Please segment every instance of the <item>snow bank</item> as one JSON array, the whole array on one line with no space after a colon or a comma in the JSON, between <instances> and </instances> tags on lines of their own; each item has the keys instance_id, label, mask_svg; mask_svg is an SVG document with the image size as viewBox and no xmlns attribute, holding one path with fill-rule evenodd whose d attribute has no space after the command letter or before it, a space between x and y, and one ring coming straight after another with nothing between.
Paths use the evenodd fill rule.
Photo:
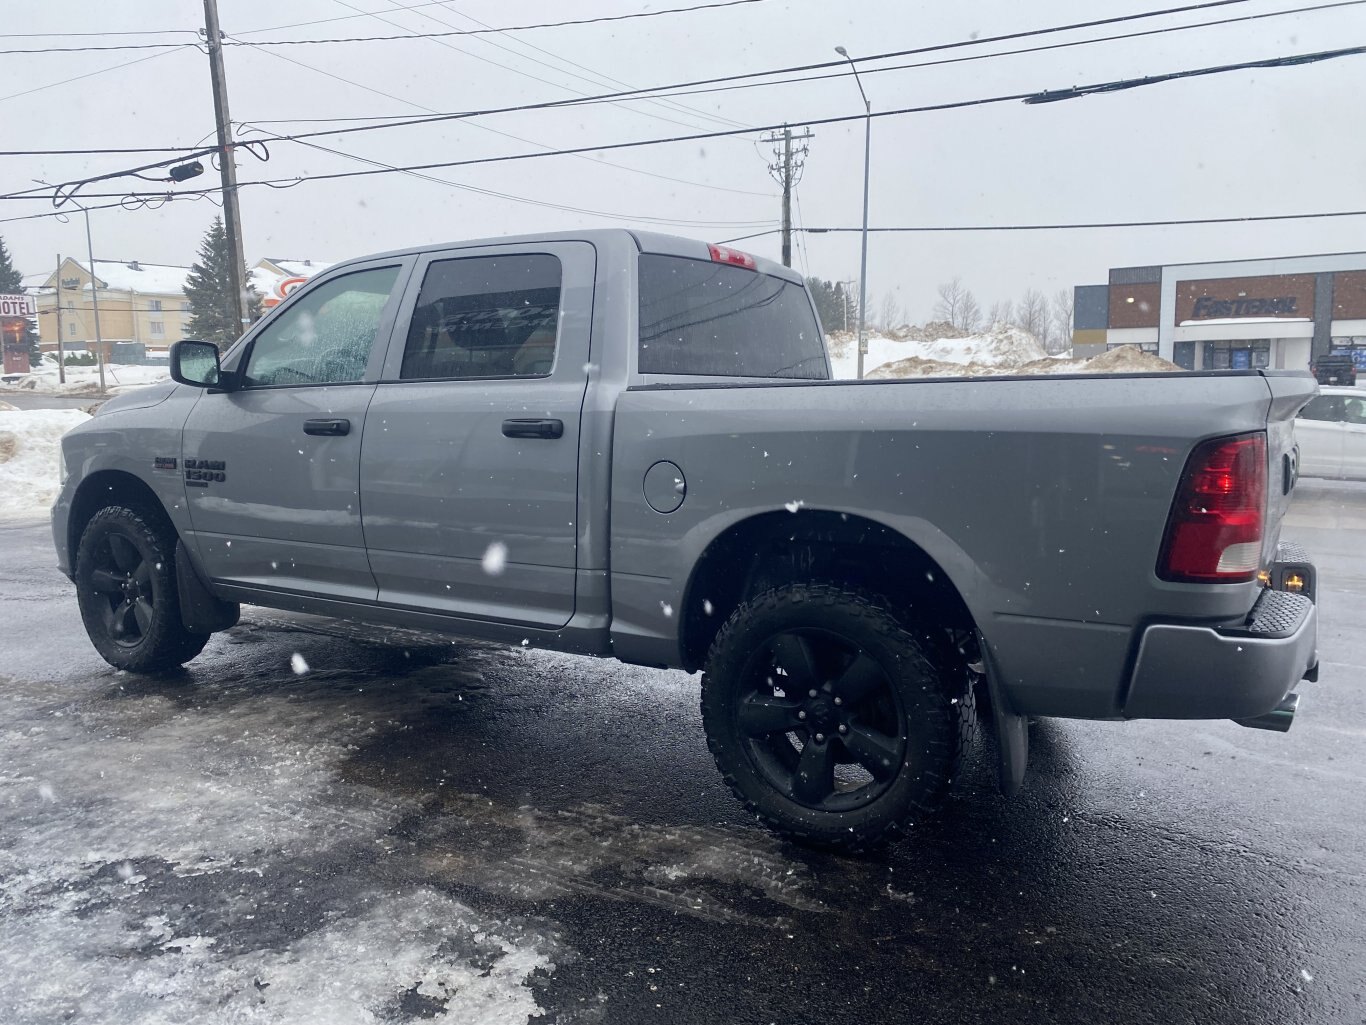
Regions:
<instances>
[{"instance_id":1,"label":"snow bank","mask_svg":"<svg viewBox=\"0 0 1366 1025\"><path fill-rule=\"evenodd\" d=\"M0 518L45 518L59 490L59 442L64 433L90 417L81 410L53 410L0 411Z\"/></svg>"},{"instance_id":2,"label":"snow bank","mask_svg":"<svg viewBox=\"0 0 1366 1025\"><path fill-rule=\"evenodd\" d=\"M893 337L869 335L864 377L871 379L889 379L935 377L976 377L1008 374L1027 375L1170 372L1180 370L1176 365L1133 347L1117 348L1089 360L1048 354L1033 335L1016 327L997 325L982 334L928 338L928 329L898 329ZM843 380L856 378L856 339L852 332L833 332L828 338L833 377Z\"/></svg>"},{"instance_id":3,"label":"snow bank","mask_svg":"<svg viewBox=\"0 0 1366 1025\"><path fill-rule=\"evenodd\" d=\"M0 391L25 391L46 394L79 395L100 395L98 368L93 366L67 366L66 371L66 383L60 382L58 367L45 359L40 368L14 381L0 381ZM170 379L166 366L107 364L105 368L106 388L111 395L131 387L140 387Z\"/></svg>"}]
</instances>

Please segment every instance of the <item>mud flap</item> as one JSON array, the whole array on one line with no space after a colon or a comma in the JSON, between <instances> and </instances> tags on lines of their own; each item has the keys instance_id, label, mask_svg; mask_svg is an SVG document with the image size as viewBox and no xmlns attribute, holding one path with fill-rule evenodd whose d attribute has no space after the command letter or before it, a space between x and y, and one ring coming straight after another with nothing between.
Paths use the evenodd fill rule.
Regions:
<instances>
[{"instance_id":1,"label":"mud flap","mask_svg":"<svg viewBox=\"0 0 1366 1025\"><path fill-rule=\"evenodd\" d=\"M1014 797L1022 787L1028 760L1029 745L1028 718L1013 711L999 682L999 674L990 655L990 651L984 639L979 636L978 642L989 691L998 759L997 764L998 788L1005 797Z\"/></svg>"},{"instance_id":2,"label":"mud flap","mask_svg":"<svg viewBox=\"0 0 1366 1025\"><path fill-rule=\"evenodd\" d=\"M190 632L203 634L227 630L238 623L240 616L240 604L222 600L214 596L197 571L182 541L177 540L175 555L177 585L181 618L185 629Z\"/></svg>"}]
</instances>

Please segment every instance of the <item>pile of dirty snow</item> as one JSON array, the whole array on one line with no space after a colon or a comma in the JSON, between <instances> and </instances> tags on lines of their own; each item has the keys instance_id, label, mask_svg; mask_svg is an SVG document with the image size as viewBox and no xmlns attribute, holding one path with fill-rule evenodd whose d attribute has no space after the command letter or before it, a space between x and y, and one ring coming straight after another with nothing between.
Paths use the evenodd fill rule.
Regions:
<instances>
[{"instance_id":1,"label":"pile of dirty snow","mask_svg":"<svg viewBox=\"0 0 1366 1025\"><path fill-rule=\"evenodd\" d=\"M39 518L45 517L59 490L59 443L63 433L90 418L84 411L70 409L18 411L0 409L0 519Z\"/></svg>"},{"instance_id":2,"label":"pile of dirty snow","mask_svg":"<svg viewBox=\"0 0 1366 1025\"><path fill-rule=\"evenodd\" d=\"M870 333L864 363L865 377L975 376L993 373L1019 372L1019 366L1049 359L1043 347L1032 334L1016 327L998 324L978 334L967 334L946 324L931 324L924 328L900 328L890 336ZM857 347L855 334L849 332L834 332L828 338L833 375L837 379L854 379L857 375ZM877 368L887 368L885 373L873 373Z\"/></svg>"},{"instance_id":3,"label":"pile of dirty snow","mask_svg":"<svg viewBox=\"0 0 1366 1025\"><path fill-rule=\"evenodd\" d=\"M1143 351L1136 346L1126 346L1109 350L1084 362L1084 373L1143 373L1180 371L1180 367L1154 354Z\"/></svg>"}]
</instances>

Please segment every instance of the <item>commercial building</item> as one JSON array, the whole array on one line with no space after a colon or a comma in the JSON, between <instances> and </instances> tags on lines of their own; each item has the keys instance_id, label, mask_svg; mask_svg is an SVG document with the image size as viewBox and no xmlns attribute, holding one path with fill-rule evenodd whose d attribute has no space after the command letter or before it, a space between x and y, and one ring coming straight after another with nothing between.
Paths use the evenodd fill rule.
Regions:
<instances>
[{"instance_id":1,"label":"commercial building","mask_svg":"<svg viewBox=\"0 0 1366 1025\"><path fill-rule=\"evenodd\" d=\"M58 269L41 281L36 299L40 345L45 352L57 350L59 309L61 339L67 351L96 351L95 311L96 297L104 360L112 361L115 344L133 342L157 350L187 335L190 312L184 289L190 268L126 261L94 260L94 276L82 262L66 258Z\"/></svg>"},{"instance_id":2,"label":"commercial building","mask_svg":"<svg viewBox=\"0 0 1366 1025\"><path fill-rule=\"evenodd\" d=\"M1188 369L1308 369L1313 357L1330 352L1350 352L1359 368L1366 371L1366 253L1344 253L1207 263L1118 268L1110 270L1108 284L1078 286L1075 291L1073 349L1076 356L1089 356L1123 345L1134 345Z\"/></svg>"}]
</instances>

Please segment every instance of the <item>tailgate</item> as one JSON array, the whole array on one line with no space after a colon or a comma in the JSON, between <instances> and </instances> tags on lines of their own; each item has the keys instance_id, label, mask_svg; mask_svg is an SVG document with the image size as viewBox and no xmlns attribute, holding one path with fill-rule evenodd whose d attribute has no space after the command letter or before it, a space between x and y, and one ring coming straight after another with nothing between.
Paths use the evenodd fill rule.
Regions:
<instances>
[{"instance_id":1,"label":"tailgate","mask_svg":"<svg viewBox=\"0 0 1366 1025\"><path fill-rule=\"evenodd\" d=\"M1294 432L1295 419L1301 409L1318 391L1317 381L1307 373L1285 373L1263 372L1271 394L1267 418L1268 482L1268 514L1262 565L1268 565L1275 560L1280 524L1291 503L1298 474L1298 452Z\"/></svg>"}]
</instances>

